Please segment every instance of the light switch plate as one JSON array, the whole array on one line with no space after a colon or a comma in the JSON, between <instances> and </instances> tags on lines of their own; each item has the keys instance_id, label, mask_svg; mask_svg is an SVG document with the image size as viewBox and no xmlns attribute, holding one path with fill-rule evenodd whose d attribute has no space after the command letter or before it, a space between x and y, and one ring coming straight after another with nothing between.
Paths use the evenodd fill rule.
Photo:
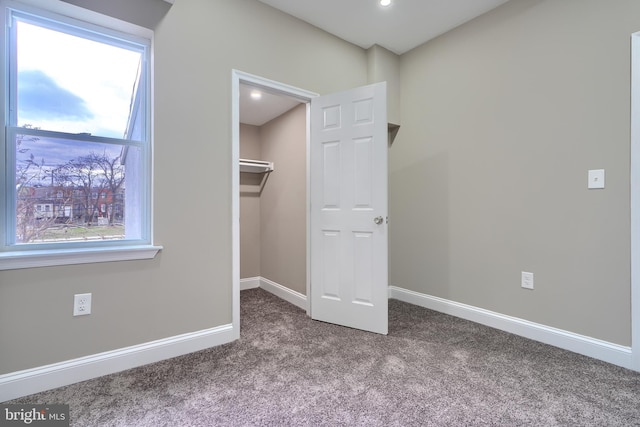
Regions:
<instances>
[{"instance_id":1,"label":"light switch plate","mask_svg":"<svg viewBox=\"0 0 640 427\"><path fill-rule=\"evenodd\" d=\"M601 189L605 188L605 169L600 169L598 170L588 170L588 189Z\"/></svg>"},{"instance_id":2,"label":"light switch plate","mask_svg":"<svg viewBox=\"0 0 640 427\"><path fill-rule=\"evenodd\" d=\"M534 276L532 272L528 272L522 271L521 274L521 287L524 288L533 290L534 288Z\"/></svg>"}]
</instances>

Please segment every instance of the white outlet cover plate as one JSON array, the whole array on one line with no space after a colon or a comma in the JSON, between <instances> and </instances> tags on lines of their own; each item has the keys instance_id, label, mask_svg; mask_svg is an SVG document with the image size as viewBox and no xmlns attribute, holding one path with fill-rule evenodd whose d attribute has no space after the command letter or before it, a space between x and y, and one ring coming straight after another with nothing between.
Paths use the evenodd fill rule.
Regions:
<instances>
[{"instance_id":1,"label":"white outlet cover plate","mask_svg":"<svg viewBox=\"0 0 640 427\"><path fill-rule=\"evenodd\" d=\"M588 189L601 189L605 188L605 169L599 169L597 170L588 170Z\"/></svg>"},{"instance_id":2,"label":"white outlet cover plate","mask_svg":"<svg viewBox=\"0 0 640 427\"><path fill-rule=\"evenodd\" d=\"M78 316L87 315L91 314L91 309L92 293L86 293L84 294L74 294L74 305L73 316Z\"/></svg>"}]
</instances>

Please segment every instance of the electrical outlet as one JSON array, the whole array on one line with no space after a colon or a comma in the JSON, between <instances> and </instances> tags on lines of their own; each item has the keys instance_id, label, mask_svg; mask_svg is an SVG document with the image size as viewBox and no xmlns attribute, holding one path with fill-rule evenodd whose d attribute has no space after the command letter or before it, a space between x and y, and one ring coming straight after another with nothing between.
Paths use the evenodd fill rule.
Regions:
<instances>
[{"instance_id":1,"label":"electrical outlet","mask_svg":"<svg viewBox=\"0 0 640 427\"><path fill-rule=\"evenodd\" d=\"M521 275L521 287L524 288L533 290L534 288L534 277L533 273L529 272L525 272L523 271Z\"/></svg>"},{"instance_id":2,"label":"electrical outlet","mask_svg":"<svg viewBox=\"0 0 640 427\"><path fill-rule=\"evenodd\" d=\"M74 295L74 305L73 316L89 315L91 313L92 293L86 293L84 294L78 294Z\"/></svg>"},{"instance_id":3,"label":"electrical outlet","mask_svg":"<svg viewBox=\"0 0 640 427\"><path fill-rule=\"evenodd\" d=\"M588 170L588 189L605 189L605 169L600 169L598 170Z\"/></svg>"}]
</instances>

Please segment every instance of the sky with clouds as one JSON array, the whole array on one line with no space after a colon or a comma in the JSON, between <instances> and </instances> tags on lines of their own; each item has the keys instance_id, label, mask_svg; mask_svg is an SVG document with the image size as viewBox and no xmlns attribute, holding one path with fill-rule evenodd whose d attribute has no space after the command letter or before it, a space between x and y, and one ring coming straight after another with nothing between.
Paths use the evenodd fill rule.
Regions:
<instances>
[{"instance_id":1,"label":"sky with clouds","mask_svg":"<svg viewBox=\"0 0 640 427\"><path fill-rule=\"evenodd\" d=\"M17 30L18 38L17 60L18 84L18 126L28 125L45 130L72 133L88 133L95 136L122 138L125 132L129 116L131 98L142 53L22 22L18 22ZM24 142L22 148L29 149L18 158L18 162L33 154L37 162L44 160L45 164L52 167L65 163L73 158L94 153L101 154L105 152L113 157L119 155L121 146L95 143L80 143L76 141L48 138L41 138L35 141Z\"/></svg>"},{"instance_id":2,"label":"sky with clouds","mask_svg":"<svg viewBox=\"0 0 640 427\"><path fill-rule=\"evenodd\" d=\"M77 159L92 154L101 155L105 155L112 159L121 155L122 146L113 144L91 143L84 142L67 139L47 138L40 138L34 139L28 137L20 143L24 153L18 155L18 162L25 166L24 162L30 160L33 154L33 161L39 165L42 163L45 169L53 169L62 165L73 159Z\"/></svg>"},{"instance_id":3,"label":"sky with clouds","mask_svg":"<svg viewBox=\"0 0 640 427\"><path fill-rule=\"evenodd\" d=\"M61 87L49 76L41 70L25 70L19 72L18 115L25 121L30 119L37 123L41 120L76 120L82 122L93 119L94 115L89 109L85 100L66 89Z\"/></svg>"},{"instance_id":4,"label":"sky with clouds","mask_svg":"<svg viewBox=\"0 0 640 427\"><path fill-rule=\"evenodd\" d=\"M125 132L132 93L141 56L138 52L40 27L19 21L17 58L18 72L18 126L28 124L45 129L74 133L90 133L94 135L121 138Z\"/></svg>"}]
</instances>

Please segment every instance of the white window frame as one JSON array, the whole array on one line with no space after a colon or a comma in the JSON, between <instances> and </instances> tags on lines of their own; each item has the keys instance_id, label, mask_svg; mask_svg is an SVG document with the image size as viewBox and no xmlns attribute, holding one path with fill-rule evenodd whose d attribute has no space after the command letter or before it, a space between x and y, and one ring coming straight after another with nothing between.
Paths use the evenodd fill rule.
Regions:
<instances>
[{"instance_id":1,"label":"white window frame","mask_svg":"<svg viewBox=\"0 0 640 427\"><path fill-rule=\"evenodd\" d=\"M148 175L148 184L144 191L149 191L147 214L143 219L146 234L142 239L131 241L112 241L105 245L80 246L61 244L50 248L34 246L34 250L24 246L18 250L9 249L7 235L11 226L13 212L9 212L7 201L7 185L5 173L0 173L0 227L2 227L0 246L0 270L6 270L61 265L147 259L153 258L162 247L153 244L153 149L152 118L153 76L152 51L153 31L75 6L58 0L0 0L0 18L2 37L0 37L0 124L0 162L3 170L8 163L7 154L7 126L9 118L8 105L9 51L8 38L10 11L14 10L69 23L81 23L89 28L98 29L105 34L125 34L135 39L147 40L149 45L147 95L148 168L144 173Z\"/></svg>"}]
</instances>

